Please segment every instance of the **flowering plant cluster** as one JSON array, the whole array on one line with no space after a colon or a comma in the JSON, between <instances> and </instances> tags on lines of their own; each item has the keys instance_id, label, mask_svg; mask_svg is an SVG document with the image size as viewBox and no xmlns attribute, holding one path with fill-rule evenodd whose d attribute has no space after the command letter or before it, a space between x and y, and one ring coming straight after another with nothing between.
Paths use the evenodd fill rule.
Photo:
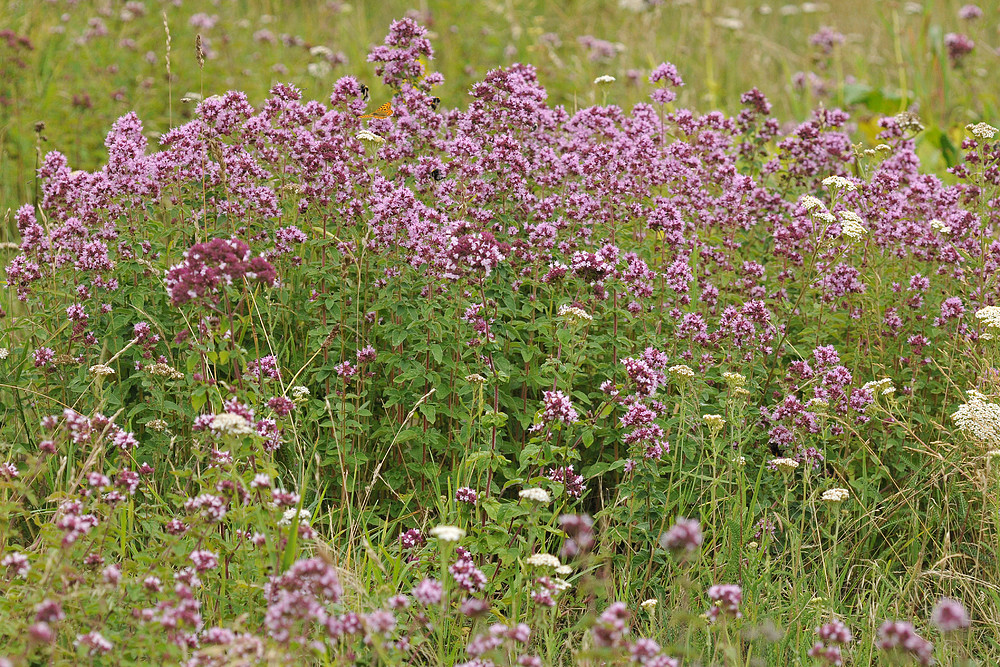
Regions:
<instances>
[{"instance_id":1,"label":"flowering plant cluster","mask_svg":"<svg viewBox=\"0 0 1000 667\"><path fill-rule=\"evenodd\" d=\"M75 171L58 151L44 155L39 168L39 203L18 208L19 253L5 266L10 295L3 332L5 462L0 467L0 637L9 661L90 659L112 663L152 653L193 666L291 661L539 665L571 660L665 666L700 657L744 665L749 655L840 664L856 648L844 618L875 632L853 577L905 548L912 567L939 566L954 539L976 548L999 528L980 508L1000 499L990 466L1000 437L997 339L1000 149L990 125L971 126L947 181L920 170L912 114L883 118L876 148L852 146L848 113L823 107L793 129L783 130L760 90L746 91L736 117L673 107L682 76L669 62L652 70L650 100L627 111L609 103L574 110L551 105L533 67L522 64L492 70L471 89L467 110L440 105L428 31L413 19L401 19L368 57L392 98L392 114L365 118L367 89L354 77L340 78L325 104L280 83L258 107L238 90L207 98L152 149L134 112L121 117L107 136L108 164L95 172ZM959 640L931 643L905 621L887 621L867 646L927 662ZM942 634L972 633L963 590L948 588L931 618ZM883 618L924 603L926 592L885 588ZM956 582L985 577L984 564L954 563ZM819 640L775 627L816 622ZM962 465L986 472L950 482Z\"/></svg>"}]
</instances>

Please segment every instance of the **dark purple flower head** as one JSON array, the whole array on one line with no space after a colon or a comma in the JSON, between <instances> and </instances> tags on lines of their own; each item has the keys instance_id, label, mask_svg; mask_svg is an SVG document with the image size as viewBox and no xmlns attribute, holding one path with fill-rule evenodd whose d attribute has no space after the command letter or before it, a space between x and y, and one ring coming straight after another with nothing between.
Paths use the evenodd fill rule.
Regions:
<instances>
[{"instance_id":1,"label":"dark purple flower head","mask_svg":"<svg viewBox=\"0 0 1000 667\"><path fill-rule=\"evenodd\" d=\"M918 661L922 665L933 665L933 644L919 636L911 623L903 621L886 621L879 627L879 638L876 644L879 649L890 651L896 651L908 654Z\"/></svg>"},{"instance_id":2,"label":"dark purple flower head","mask_svg":"<svg viewBox=\"0 0 1000 667\"><path fill-rule=\"evenodd\" d=\"M959 66L967 55L973 51L975 44L973 40L966 35L961 33L947 33L944 38L944 42L947 49L948 55L952 66Z\"/></svg>"},{"instance_id":3,"label":"dark purple flower head","mask_svg":"<svg viewBox=\"0 0 1000 667\"><path fill-rule=\"evenodd\" d=\"M170 269L166 275L165 282L173 305L181 305L195 299L206 299L216 304L219 300L219 294L224 287L242 285L243 280L273 286L277 280L277 274L273 266L261 257L254 257L245 243L238 239L218 239L194 245L184 255L184 260Z\"/></svg>"},{"instance_id":4,"label":"dark purple flower head","mask_svg":"<svg viewBox=\"0 0 1000 667\"><path fill-rule=\"evenodd\" d=\"M931 623L942 632L951 632L963 628L969 627L970 623L969 615L962 603L956 600L948 598L942 598L935 606L931 615Z\"/></svg>"},{"instance_id":5,"label":"dark purple flower head","mask_svg":"<svg viewBox=\"0 0 1000 667\"><path fill-rule=\"evenodd\" d=\"M629 632L628 621L631 615L625 604L621 602L615 602L599 616L591 631L596 645L600 647L612 647L621 646Z\"/></svg>"},{"instance_id":6,"label":"dark purple flower head","mask_svg":"<svg viewBox=\"0 0 1000 667\"><path fill-rule=\"evenodd\" d=\"M742 599L742 591L739 586L730 584L714 585L709 588L707 593L710 600L714 603L708 612L709 620L714 621L721 614L735 618L741 618L742 615L739 609Z\"/></svg>"},{"instance_id":7,"label":"dark purple flower head","mask_svg":"<svg viewBox=\"0 0 1000 667\"><path fill-rule=\"evenodd\" d=\"M425 76L425 70L421 60L433 60L433 49L426 35L428 30L409 17L399 20L393 21L383 45L377 46L370 51L367 60L376 64L375 71L389 87L398 89L407 84L428 91L440 78Z\"/></svg>"},{"instance_id":8,"label":"dark purple flower head","mask_svg":"<svg viewBox=\"0 0 1000 667\"><path fill-rule=\"evenodd\" d=\"M586 489L584 482L584 477L575 473L573 465L548 470L547 478L555 482L564 484L565 490L568 495L575 498L580 498Z\"/></svg>"},{"instance_id":9,"label":"dark purple flower head","mask_svg":"<svg viewBox=\"0 0 1000 667\"><path fill-rule=\"evenodd\" d=\"M970 21L982 18L984 14L982 9L978 6L973 4L968 4L961 7L958 12L958 17L961 19Z\"/></svg>"},{"instance_id":10,"label":"dark purple flower head","mask_svg":"<svg viewBox=\"0 0 1000 667\"><path fill-rule=\"evenodd\" d=\"M676 521L660 538L660 543L663 548L673 551L693 553L701 547L703 540L700 524L697 520L679 517Z\"/></svg>"},{"instance_id":11,"label":"dark purple flower head","mask_svg":"<svg viewBox=\"0 0 1000 667\"><path fill-rule=\"evenodd\" d=\"M455 496L456 501L473 505L476 504L478 497L476 491L468 487L461 487L456 491Z\"/></svg>"}]
</instances>

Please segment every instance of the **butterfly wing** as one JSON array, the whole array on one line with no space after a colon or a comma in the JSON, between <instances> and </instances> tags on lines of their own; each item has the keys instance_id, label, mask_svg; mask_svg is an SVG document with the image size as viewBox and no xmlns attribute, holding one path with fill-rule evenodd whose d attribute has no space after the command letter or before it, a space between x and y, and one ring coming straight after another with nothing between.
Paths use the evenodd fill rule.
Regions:
<instances>
[{"instance_id":1,"label":"butterfly wing","mask_svg":"<svg viewBox=\"0 0 1000 667\"><path fill-rule=\"evenodd\" d=\"M380 106L372 113L359 116L359 119L373 118L376 119L386 119L394 114L391 103L387 102Z\"/></svg>"}]
</instances>

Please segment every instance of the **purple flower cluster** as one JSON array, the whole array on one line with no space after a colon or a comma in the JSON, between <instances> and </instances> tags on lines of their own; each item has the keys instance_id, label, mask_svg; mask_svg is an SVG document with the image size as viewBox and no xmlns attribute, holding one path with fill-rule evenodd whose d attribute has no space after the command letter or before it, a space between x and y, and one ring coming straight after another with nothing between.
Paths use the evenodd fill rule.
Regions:
<instances>
[{"instance_id":1,"label":"purple flower cluster","mask_svg":"<svg viewBox=\"0 0 1000 667\"><path fill-rule=\"evenodd\" d=\"M878 633L879 637L876 643L879 649L893 651L908 655L923 665L933 665L933 644L918 635L911 623L903 621L887 621L880 626Z\"/></svg>"},{"instance_id":2,"label":"purple flower cluster","mask_svg":"<svg viewBox=\"0 0 1000 667\"><path fill-rule=\"evenodd\" d=\"M217 239L204 243L196 244L186 251L182 262L170 268L165 277L165 283L173 305L181 305L193 300L206 300L213 304L218 303L222 287L242 284L244 280L250 283L256 282L271 286L275 284L277 277L276 269L265 258L252 256L249 247L239 239Z\"/></svg>"},{"instance_id":3,"label":"purple flower cluster","mask_svg":"<svg viewBox=\"0 0 1000 667\"><path fill-rule=\"evenodd\" d=\"M697 520L678 517L674 524L660 536L660 546L673 552L692 553L701 548L703 541L703 537L700 524Z\"/></svg>"},{"instance_id":4,"label":"purple flower cluster","mask_svg":"<svg viewBox=\"0 0 1000 667\"><path fill-rule=\"evenodd\" d=\"M853 642L853 636L849 628L841 621L836 619L815 629L819 639L808 652L809 656L822 661L835 667L842 667L844 661L841 647Z\"/></svg>"},{"instance_id":5,"label":"purple flower cluster","mask_svg":"<svg viewBox=\"0 0 1000 667\"><path fill-rule=\"evenodd\" d=\"M567 495L576 498L581 498L586 489L584 477L575 473L573 464L549 470L547 476L551 481L563 484Z\"/></svg>"},{"instance_id":6,"label":"purple flower cluster","mask_svg":"<svg viewBox=\"0 0 1000 667\"><path fill-rule=\"evenodd\" d=\"M740 610L740 605L742 602L742 591L739 586L730 584L724 584L722 585L714 585L709 588L707 594L709 598L713 603L707 612L709 620L713 621L717 620L720 615L737 619L742 617Z\"/></svg>"}]
</instances>

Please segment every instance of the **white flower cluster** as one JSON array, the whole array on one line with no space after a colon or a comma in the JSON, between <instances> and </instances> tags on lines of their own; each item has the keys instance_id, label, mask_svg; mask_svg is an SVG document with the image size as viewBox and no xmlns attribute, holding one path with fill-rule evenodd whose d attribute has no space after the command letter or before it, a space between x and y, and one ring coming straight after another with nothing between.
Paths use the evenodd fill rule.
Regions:
<instances>
[{"instance_id":1,"label":"white flower cluster","mask_svg":"<svg viewBox=\"0 0 1000 667\"><path fill-rule=\"evenodd\" d=\"M868 231L859 215L851 211L842 211L838 214L842 226L841 231L842 235L855 240L863 238Z\"/></svg>"},{"instance_id":2,"label":"white flower cluster","mask_svg":"<svg viewBox=\"0 0 1000 667\"><path fill-rule=\"evenodd\" d=\"M856 185L852 182L845 178L840 176L831 176L822 180L822 184L828 188L853 192L857 190Z\"/></svg>"},{"instance_id":3,"label":"white flower cluster","mask_svg":"<svg viewBox=\"0 0 1000 667\"><path fill-rule=\"evenodd\" d=\"M966 126L966 129L978 139L992 139L1000 131L999 129L981 121L980 123L974 125L970 124Z\"/></svg>"},{"instance_id":4,"label":"white flower cluster","mask_svg":"<svg viewBox=\"0 0 1000 667\"><path fill-rule=\"evenodd\" d=\"M850 494L849 490L841 488L833 488L823 492L821 496L821 500L828 502L838 503L846 501L850 498Z\"/></svg>"},{"instance_id":5,"label":"white flower cluster","mask_svg":"<svg viewBox=\"0 0 1000 667\"><path fill-rule=\"evenodd\" d=\"M529 489L524 489L519 492L519 497L523 499L530 500L542 504L546 504L552 501L549 494L545 489L539 488L527 488Z\"/></svg>"},{"instance_id":6,"label":"white flower cluster","mask_svg":"<svg viewBox=\"0 0 1000 667\"><path fill-rule=\"evenodd\" d=\"M722 375L723 379L729 388L741 388L746 386L747 379L744 375L733 372L724 372Z\"/></svg>"},{"instance_id":7,"label":"white flower cluster","mask_svg":"<svg viewBox=\"0 0 1000 667\"><path fill-rule=\"evenodd\" d=\"M873 394L889 395L894 394L896 390L891 379L889 378L883 378L879 380L867 382L862 388L866 390L870 390Z\"/></svg>"},{"instance_id":8,"label":"white flower cluster","mask_svg":"<svg viewBox=\"0 0 1000 667\"><path fill-rule=\"evenodd\" d=\"M825 210L825 206L821 200L811 195L805 195L800 198L799 203L808 211L812 211L815 209Z\"/></svg>"},{"instance_id":9,"label":"white flower cluster","mask_svg":"<svg viewBox=\"0 0 1000 667\"><path fill-rule=\"evenodd\" d=\"M296 508L290 508L284 512L282 518L278 520L277 525L280 526L290 526L297 516L299 525L309 525L309 520L311 516L311 512L304 508L300 509Z\"/></svg>"},{"instance_id":10,"label":"white flower cluster","mask_svg":"<svg viewBox=\"0 0 1000 667\"><path fill-rule=\"evenodd\" d=\"M967 402L961 405L952 415L952 419L961 431L988 445L995 445L1000 444L1000 405L990 402L987 396L976 390L966 390Z\"/></svg>"},{"instance_id":11,"label":"white flower cluster","mask_svg":"<svg viewBox=\"0 0 1000 667\"><path fill-rule=\"evenodd\" d=\"M713 434L718 434L723 428L726 422L722 416L717 414L707 414L703 416L703 421Z\"/></svg>"},{"instance_id":12,"label":"white flower cluster","mask_svg":"<svg viewBox=\"0 0 1000 667\"><path fill-rule=\"evenodd\" d=\"M429 531L431 536L436 538L444 542L456 542L462 539L466 534L464 530L456 526L443 524L434 527Z\"/></svg>"},{"instance_id":13,"label":"white flower cluster","mask_svg":"<svg viewBox=\"0 0 1000 667\"><path fill-rule=\"evenodd\" d=\"M556 557L547 553L537 553L530 556L526 559L526 563L531 566L543 568L545 567L555 569L561 566L560 560Z\"/></svg>"},{"instance_id":14,"label":"white flower cluster","mask_svg":"<svg viewBox=\"0 0 1000 667\"><path fill-rule=\"evenodd\" d=\"M982 321L984 325L990 328L1000 328L1000 306L987 306L978 310L975 314L976 318Z\"/></svg>"},{"instance_id":15,"label":"white flower cluster","mask_svg":"<svg viewBox=\"0 0 1000 667\"><path fill-rule=\"evenodd\" d=\"M671 366L668 370L675 378L682 379L689 379L694 377L695 375L694 371L689 366L681 364L683 365L677 365Z\"/></svg>"},{"instance_id":16,"label":"white flower cluster","mask_svg":"<svg viewBox=\"0 0 1000 667\"><path fill-rule=\"evenodd\" d=\"M213 430L226 435L240 436L253 434L255 432L250 423L241 415L229 412L215 415L210 425Z\"/></svg>"},{"instance_id":17,"label":"white flower cluster","mask_svg":"<svg viewBox=\"0 0 1000 667\"><path fill-rule=\"evenodd\" d=\"M559 307L558 312L559 317L566 319L570 323L581 321L589 322L593 320L592 316L581 308L564 304Z\"/></svg>"},{"instance_id":18,"label":"white flower cluster","mask_svg":"<svg viewBox=\"0 0 1000 667\"><path fill-rule=\"evenodd\" d=\"M929 223L930 227L934 230L942 234L947 234L951 232L951 227L944 224L944 222L938 219L932 219Z\"/></svg>"},{"instance_id":19,"label":"white flower cluster","mask_svg":"<svg viewBox=\"0 0 1000 667\"><path fill-rule=\"evenodd\" d=\"M794 459L781 457L773 459L769 463L781 472L786 473L794 471L795 469L799 467L799 462Z\"/></svg>"},{"instance_id":20,"label":"white flower cluster","mask_svg":"<svg viewBox=\"0 0 1000 667\"><path fill-rule=\"evenodd\" d=\"M356 133L356 138L359 140L372 143L378 145L386 142L384 138L368 130L363 130Z\"/></svg>"},{"instance_id":21,"label":"white flower cluster","mask_svg":"<svg viewBox=\"0 0 1000 667\"><path fill-rule=\"evenodd\" d=\"M174 379L183 379L185 375L168 364L159 362L146 366L146 371L152 375Z\"/></svg>"}]
</instances>

